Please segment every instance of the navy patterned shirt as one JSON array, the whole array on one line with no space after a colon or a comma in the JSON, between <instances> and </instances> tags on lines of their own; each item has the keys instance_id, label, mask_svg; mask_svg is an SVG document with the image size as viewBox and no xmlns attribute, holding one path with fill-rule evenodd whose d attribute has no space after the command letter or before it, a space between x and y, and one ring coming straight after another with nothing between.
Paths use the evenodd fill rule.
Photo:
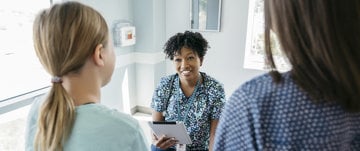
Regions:
<instances>
[{"instance_id":1,"label":"navy patterned shirt","mask_svg":"<svg viewBox=\"0 0 360 151\"><path fill-rule=\"evenodd\" d=\"M317 151L321 150L346 151L360 151L360 113L349 113L343 110L339 105L334 102L324 101L320 103L316 103L304 92L296 85L291 77L289 72L282 74L283 82L279 84L274 84L269 74L260 76L244 84L237 90L232 95L226 105L221 119L217 128L214 146L215 151L271 150L282 151L304 150Z\"/></svg>"},{"instance_id":2,"label":"navy patterned shirt","mask_svg":"<svg viewBox=\"0 0 360 151\"><path fill-rule=\"evenodd\" d=\"M172 75L161 78L160 82L155 90L152 100L151 107L156 111L165 113L165 121L182 121L186 117L186 121L183 121L189 134L192 140L192 144L187 146L187 150L207 150L209 142L210 134L210 126L211 120L218 119L220 118L220 115L225 102L225 93L223 87L223 85L213 78L202 72L201 71L201 76L203 79L203 81L198 88L196 92L193 92L195 96L194 102L189 101L189 98L185 96L180 87L179 82L179 78L177 74ZM188 114L186 115L187 111L188 109Z\"/></svg>"}]
</instances>

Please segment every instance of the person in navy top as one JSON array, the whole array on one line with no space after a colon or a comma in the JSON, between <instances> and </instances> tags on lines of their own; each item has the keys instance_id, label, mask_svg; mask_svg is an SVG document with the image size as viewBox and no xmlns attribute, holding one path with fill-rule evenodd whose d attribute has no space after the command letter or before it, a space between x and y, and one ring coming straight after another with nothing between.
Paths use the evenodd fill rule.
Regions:
<instances>
[{"instance_id":1,"label":"person in navy top","mask_svg":"<svg viewBox=\"0 0 360 151\"><path fill-rule=\"evenodd\" d=\"M336 151L343 150L360 150L360 42L360 1L356 0L340 1L318 0L264 0L265 24L265 43L266 61L269 66L270 72L259 76L241 85L231 96L227 102L215 134L214 150L219 151L277 150L312 150L316 151L323 150L332 150ZM271 33L276 35L283 51L292 67L290 71L282 73L278 72L274 62L270 37Z\"/></svg>"}]
</instances>

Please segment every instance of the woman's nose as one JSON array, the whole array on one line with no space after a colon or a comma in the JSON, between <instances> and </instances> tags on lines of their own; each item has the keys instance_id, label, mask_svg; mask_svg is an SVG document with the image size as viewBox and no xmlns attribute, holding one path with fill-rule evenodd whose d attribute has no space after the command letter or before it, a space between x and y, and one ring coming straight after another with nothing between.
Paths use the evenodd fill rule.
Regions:
<instances>
[{"instance_id":1,"label":"woman's nose","mask_svg":"<svg viewBox=\"0 0 360 151\"><path fill-rule=\"evenodd\" d=\"M188 66L188 62L185 60L183 60L181 64L184 68L185 67Z\"/></svg>"},{"instance_id":2,"label":"woman's nose","mask_svg":"<svg viewBox=\"0 0 360 151\"><path fill-rule=\"evenodd\" d=\"M181 64L181 68L188 68L189 66L188 62L185 60L183 60Z\"/></svg>"}]
</instances>

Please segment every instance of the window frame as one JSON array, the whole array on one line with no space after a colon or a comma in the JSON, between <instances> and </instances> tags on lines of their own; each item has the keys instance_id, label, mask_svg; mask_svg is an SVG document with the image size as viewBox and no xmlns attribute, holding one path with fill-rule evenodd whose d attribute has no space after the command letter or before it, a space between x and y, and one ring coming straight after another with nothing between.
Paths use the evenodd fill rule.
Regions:
<instances>
[{"instance_id":1,"label":"window frame","mask_svg":"<svg viewBox=\"0 0 360 151\"><path fill-rule=\"evenodd\" d=\"M248 16L247 29L245 49L244 62L243 67L246 69L252 69L265 71L269 70L266 67L265 60L266 54L265 56L264 37L264 17L263 12L264 0L250 0L249 3ZM274 33L271 33L271 39L273 55L274 61L278 71L283 72L289 71L292 68L286 57L282 52L280 45ZM257 9L262 10L259 14L256 13L256 7L260 7ZM262 18L256 18L260 16ZM255 28L258 27L259 29Z\"/></svg>"},{"instance_id":2,"label":"window frame","mask_svg":"<svg viewBox=\"0 0 360 151\"><path fill-rule=\"evenodd\" d=\"M47 84L44 79L42 82L43 83L25 91L20 91L14 90L14 94L11 94L7 96L5 95L1 97L0 104L0 115L4 114L11 111L21 108L27 105L30 105L33 101L33 100L39 96L46 94L49 90L51 86L50 80L50 76ZM4 51L0 51L1 58L4 59L10 60L14 58L16 59L14 62L20 61L19 62L23 61L21 57L28 56L20 53L19 55L14 53L18 53L18 50L12 50L6 51L4 48ZM43 78L47 76L45 71L41 65L40 63L37 65L23 66L19 66L22 68L20 69L13 69L15 70L19 70L38 71L43 72L36 76L43 76L40 78ZM25 84L24 83L24 79L18 79L25 76L27 77L31 77L31 73L26 74L28 75L13 75L14 77L10 84L15 80L17 85L21 85L29 86ZM47 0L49 3L49 7L55 3L55 2L59 2L63 0ZM2 63L6 63L8 65L8 69L12 69L11 63L5 61ZM9 89L5 87L9 87L11 88L12 86L7 84L6 86L4 83L3 89ZM5 76L5 78L10 77L11 74L7 75L9 76ZM43 8L38 8L40 9L36 11L39 11ZM15 57L10 55L15 54ZM29 14L23 14L24 16ZM34 56L30 56L35 58L37 58ZM7 79L2 79L5 80L9 80ZM2 30L6 30L6 26L5 29ZM5 9L2 10L6 11ZM4 71L7 72L8 70ZM33 50L33 48L30 49Z\"/></svg>"}]
</instances>

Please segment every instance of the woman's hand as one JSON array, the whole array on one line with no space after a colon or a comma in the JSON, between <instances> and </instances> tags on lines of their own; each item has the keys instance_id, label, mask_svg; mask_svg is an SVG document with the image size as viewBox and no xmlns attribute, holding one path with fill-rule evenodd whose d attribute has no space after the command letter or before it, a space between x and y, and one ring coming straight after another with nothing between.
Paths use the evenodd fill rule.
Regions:
<instances>
[{"instance_id":1,"label":"woman's hand","mask_svg":"<svg viewBox=\"0 0 360 151\"><path fill-rule=\"evenodd\" d=\"M154 146L156 146L156 147L161 149L164 150L168 149L168 148L173 146L179 141L177 140L176 139L172 137L168 137L164 136L164 135L159 138L153 133L152 138Z\"/></svg>"}]
</instances>

